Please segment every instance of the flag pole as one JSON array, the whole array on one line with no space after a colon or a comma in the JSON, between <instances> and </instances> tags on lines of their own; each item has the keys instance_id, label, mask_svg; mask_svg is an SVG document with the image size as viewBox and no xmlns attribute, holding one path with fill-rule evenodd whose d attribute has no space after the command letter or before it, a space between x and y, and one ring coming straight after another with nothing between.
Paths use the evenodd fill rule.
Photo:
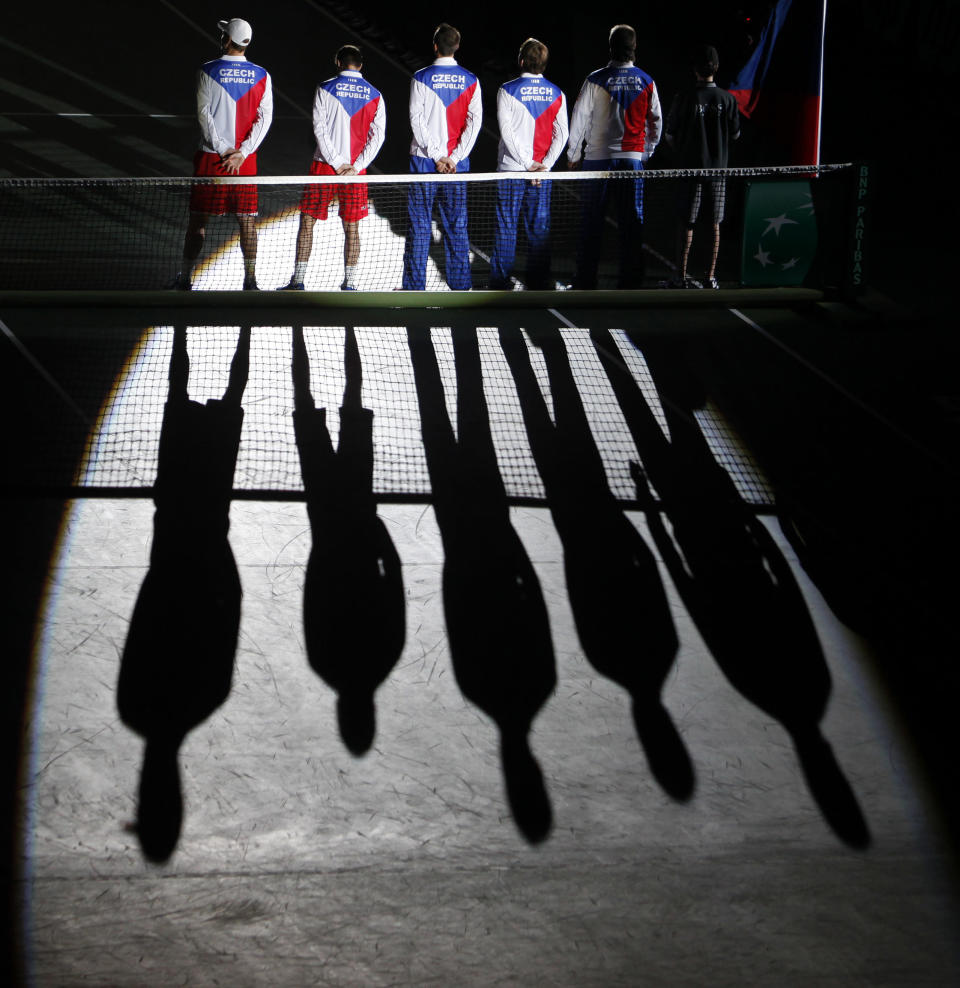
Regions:
<instances>
[{"instance_id":1,"label":"flag pole","mask_svg":"<svg viewBox=\"0 0 960 988\"><path fill-rule=\"evenodd\" d=\"M815 158L814 164L819 166L821 155L821 132L823 97L824 64L827 0L823 0L819 60L819 78L817 100L817 112Z\"/></svg>"}]
</instances>

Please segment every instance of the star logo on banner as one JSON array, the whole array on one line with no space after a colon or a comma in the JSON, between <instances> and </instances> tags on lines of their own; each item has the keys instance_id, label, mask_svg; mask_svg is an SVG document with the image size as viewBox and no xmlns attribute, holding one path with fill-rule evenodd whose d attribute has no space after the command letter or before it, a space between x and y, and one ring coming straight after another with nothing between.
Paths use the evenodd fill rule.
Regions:
<instances>
[{"instance_id":1,"label":"star logo on banner","mask_svg":"<svg viewBox=\"0 0 960 988\"><path fill-rule=\"evenodd\" d=\"M797 221L789 219L785 213L775 217L764 217L765 221L769 224L763 234L764 236L772 230L774 230L779 238L782 227L786 224L796 225Z\"/></svg>"},{"instance_id":2,"label":"star logo on banner","mask_svg":"<svg viewBox=\"0 0 960 988\"><path fill-rule=\"evenodd\" d=\"M779 286L804 284L817 250L817 223L810 179L789 180L759 183L749 187L744 222L743 257L743 284L749 286Z\"/></svg>"}]
</instances>

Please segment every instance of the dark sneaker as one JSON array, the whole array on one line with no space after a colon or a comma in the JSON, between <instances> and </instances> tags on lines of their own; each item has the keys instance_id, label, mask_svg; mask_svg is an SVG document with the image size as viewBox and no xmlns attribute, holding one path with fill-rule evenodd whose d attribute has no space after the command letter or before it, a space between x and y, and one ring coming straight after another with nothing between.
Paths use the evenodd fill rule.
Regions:
<instances>
[{"instance_id":1,"label":"dark sneaker","mask_svg":"<svg viewBox=\"0 0 960 988\"><path fill-rule=\"evenodd\" d=\"M340 289L342 291L357 291L356 287L348 284L345 282L341 284Z\"/></svg>"},{"instance_id":2,"label":"dark sneaker","mask_svg":"<svg viewBox=\"0 0 960 988\"><path fill-rule=\"evenodd\" d=\"M178 272L174 278L170 286L172 289L180 291L188 291L192 290L192 285L190 277L182 272Z\"/></svg>"},{"instance_id":3,"label":"dark sneaker","mask_svg":"<svg viewBox=\"0 0 960 988\"><path fill-rule=\"evenodd\" d=\"M710 278L705 278L703 284L705 288L710 289L719 289L719 284L716 278L712 277L708 277Z\"/></svg>"},{"instance_id":4,"label":"dark sneaker","mask_svg":"<svg viewBox=\"0 0 960 988\"><path fill-rule=\"evenodd\" d=\"M276 290L283 291L305 291L305 286L303 282L297 282L292 279L289 283Z\"/></svg>"},{"instance_id":5,"label":"dark sneaker","mask_svg":"<svg viewBox=\"0 0 960 988\"><path fill-rule=\"evenodd\" d=\"M249 277L244 279L243 288L244 291L259 291L258 286L256 281L254 277Z\"/></svg>"}]
</instances>

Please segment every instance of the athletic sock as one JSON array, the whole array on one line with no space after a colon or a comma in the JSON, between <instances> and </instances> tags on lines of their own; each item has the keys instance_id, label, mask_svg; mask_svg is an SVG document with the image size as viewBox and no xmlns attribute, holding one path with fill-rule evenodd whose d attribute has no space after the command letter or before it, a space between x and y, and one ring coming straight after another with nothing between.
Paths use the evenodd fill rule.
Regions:
<instances>
[{"instance_id":1,"label":"athletic sock","mask_svg":"<svg viewBox=\"0 0 960 988\"><path fill-rule=\"evenodd\" d=\"M305 281L305 277L307 266L307 262L296 262L295 265L293 277L293 282L298 283L302 283Z\"/></svg>"},{"instance_id":2,"label":"athletic sock","mask_svg":"<svg viewBox=\"0 0 960 988\"><path fill-rule=\"evenodd\" d=\"M344 285L351 287L355 287L355 281L357 265L345 265Z\"/></svg>"}]
</instances>

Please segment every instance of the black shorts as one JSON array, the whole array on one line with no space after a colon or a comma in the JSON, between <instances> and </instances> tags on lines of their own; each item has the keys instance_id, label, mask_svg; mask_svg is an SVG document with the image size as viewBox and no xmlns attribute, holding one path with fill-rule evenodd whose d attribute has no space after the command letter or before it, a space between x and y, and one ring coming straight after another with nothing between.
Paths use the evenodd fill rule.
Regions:
<instances>
[{"instance_id":1,"label":"black shorts","mask_svg":"<svg viewBox=\"0 0 960 988\"><path fill-rule=\"evenodd\" d=\"M688 180L678 198L678 209L681 220L690 226L695 225L705 199L712 204L712 224L719 224L724 220L725 200L725 178L701 178Z\"/></svg>"}]
</instances>

